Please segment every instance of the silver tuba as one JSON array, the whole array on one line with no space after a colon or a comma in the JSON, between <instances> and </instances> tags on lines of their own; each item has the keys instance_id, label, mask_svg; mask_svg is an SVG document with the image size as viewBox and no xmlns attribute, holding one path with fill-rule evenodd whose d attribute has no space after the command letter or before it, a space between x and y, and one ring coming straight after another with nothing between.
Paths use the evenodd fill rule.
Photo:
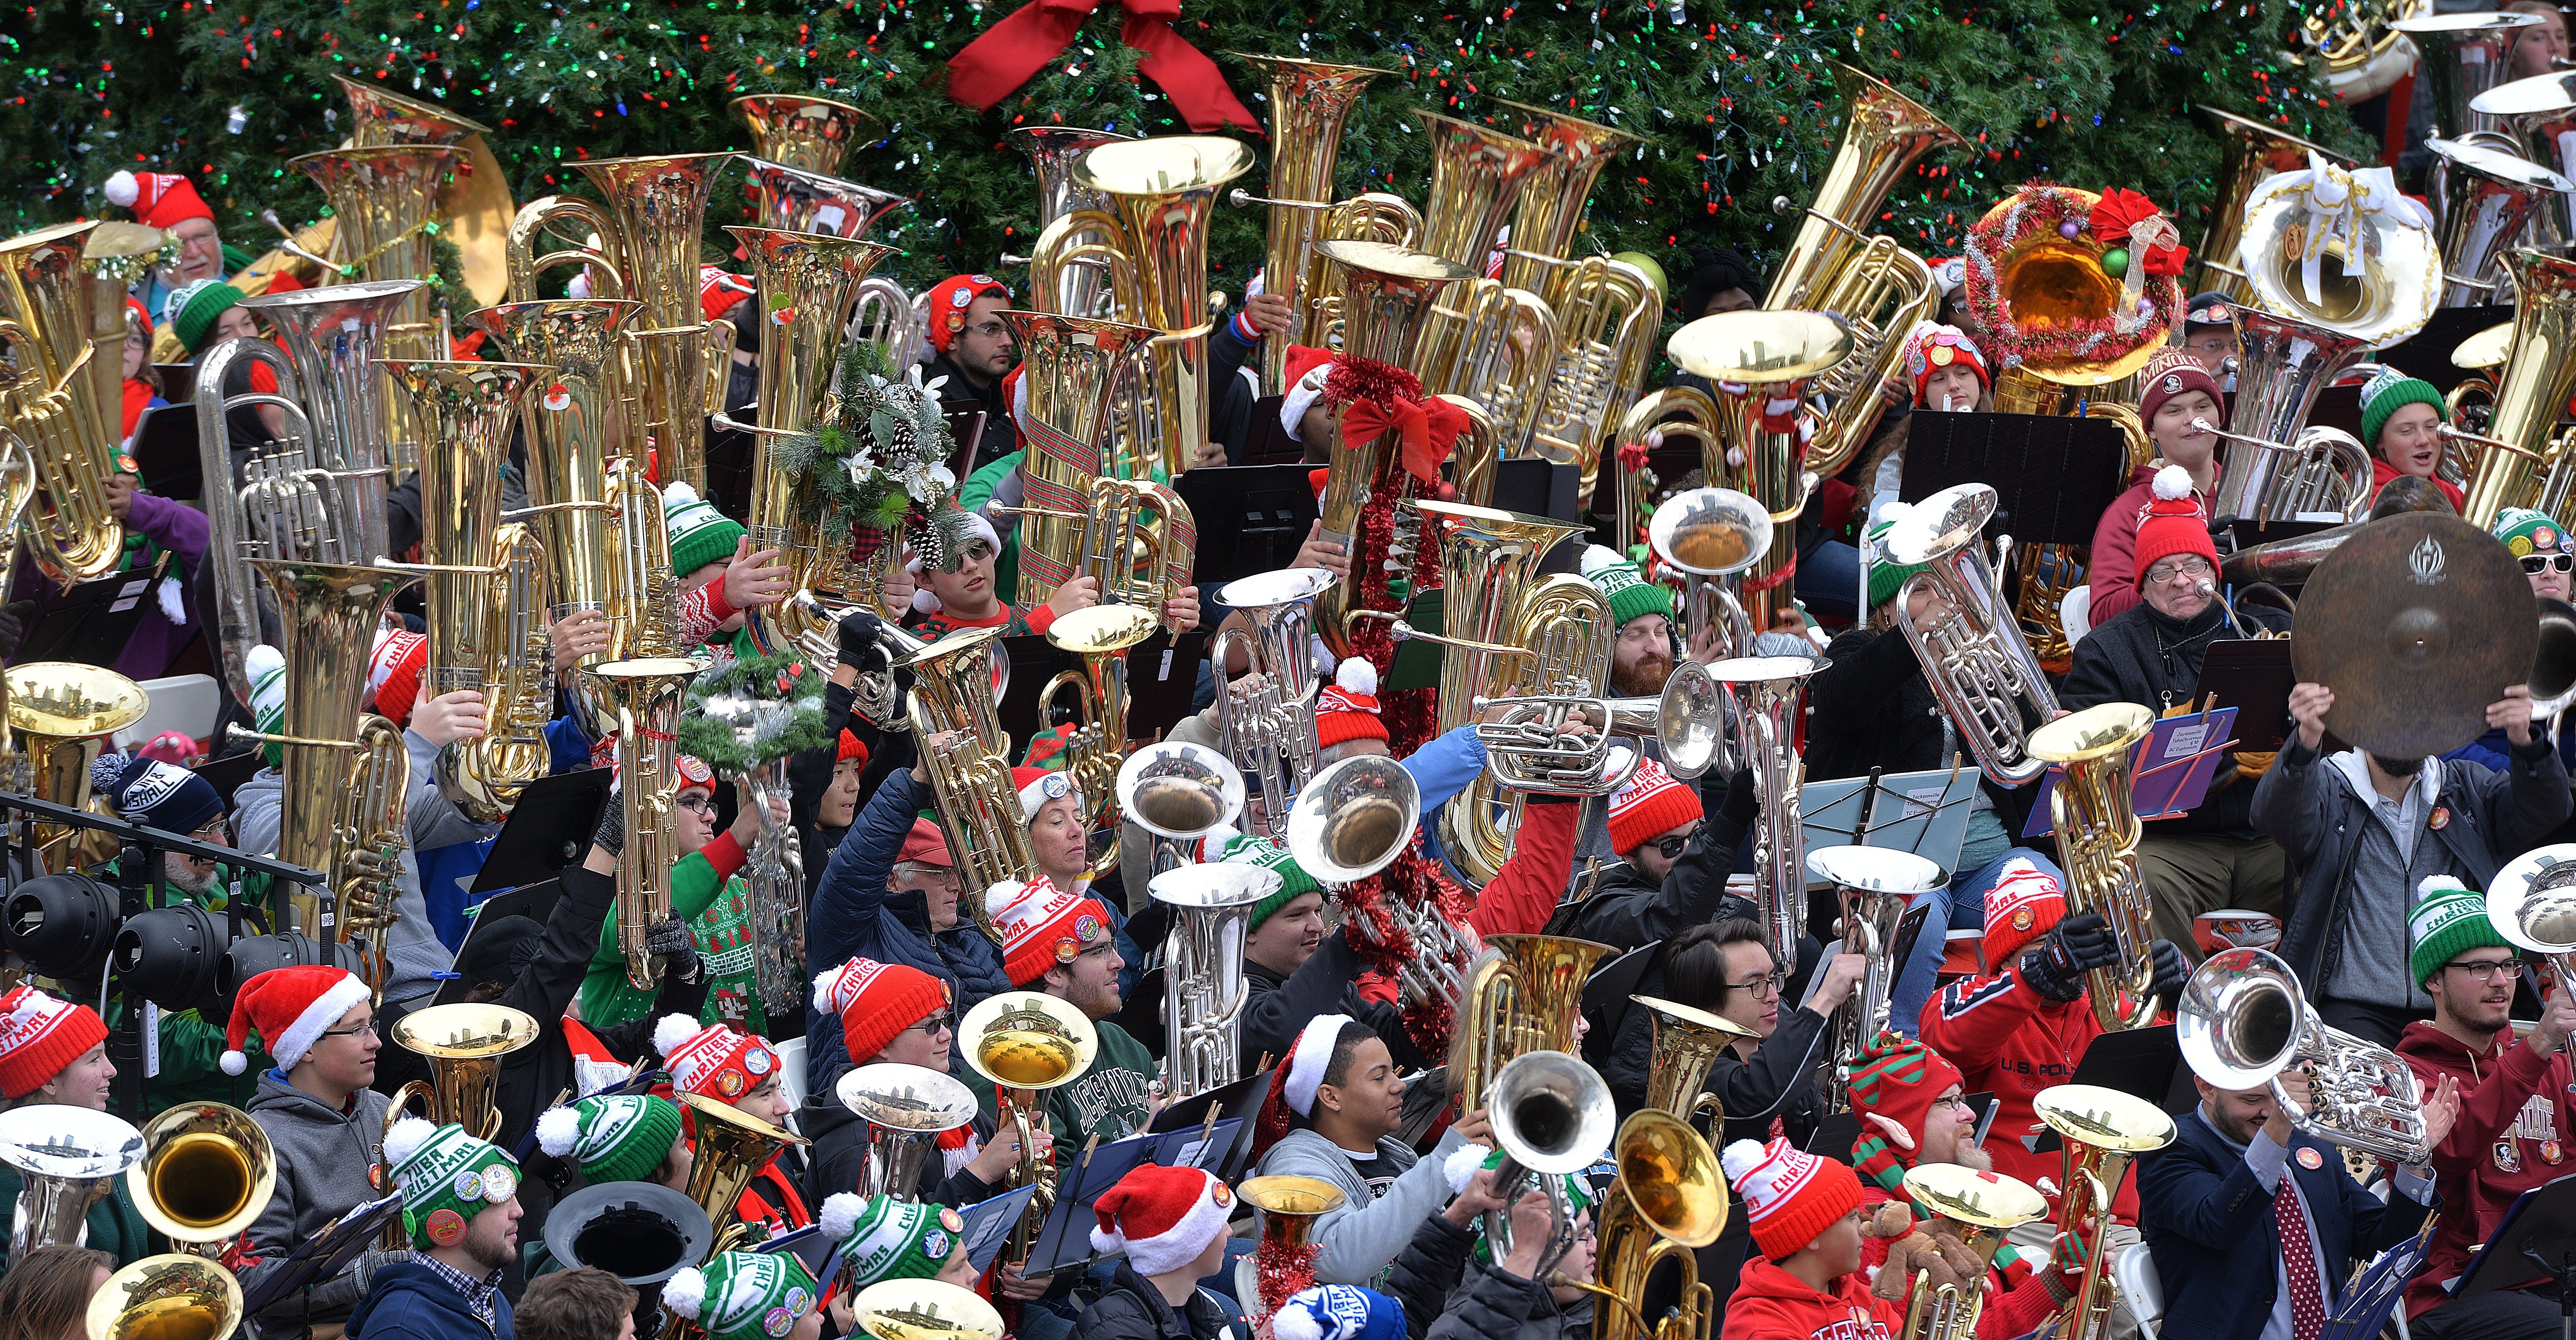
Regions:
<instances>
[{"instance_id":1,"label":"silver tuba","mask_svg":"<svg viewBox=\"0 0 2576 1340\"><path fill-rule=\"evenodd\" d=\"M1258 574L1226 584L1218 598L1243 617L1250 628L1230 628L1219 634L1210 648L1222 684L1232 647L1243 645L1249 670L1264 678L1259 688L1223 683L1216 697L1217 723L1224 752L1243 773L1261 779L1265 832L1274 838L1283 835L1290 805L1321 763L1313 706L1321 687L1312 646L1316 600L1337 581L1327 570L1291 568Z\"/></svg>"},{"instance_id":2,"label":"silver tuba","mask_svg":"<svg viewBox=\"0 0 2576 1340\"><path fill-rule=\"evenodd\" d=\"M1254 863L1190 864L1154 875L1149 884L1151 896L1171 909L1171 926L1164 944L1166 1050L1166 1086L1170 1099L1184 1099L1231 1084L1241 1072L1239 1022L1249 992L1243 976L1243 949L1254 905L1281 889L1281 875Z\"/></svg>"},{"instance_id":3,"label":"silver tuba","mask_svg":"<svg viewBox=\"0 0 2576 1340\"><path fill-rule=\"evenodd\" d=\"M2420 1084L2410 1067L2391 1050L2322 1023L2304 999L2300 980L2282 960L2259 948L2234 948L2209 956L2191 976L2175 1008L2179 1047L2198 1077L2220 1089L2243 1090L2268 1086L2299 1129L2318 1139L2404 1164L2422 1164L2430 1155ZM2280 1085L2276 1076L2294 1064L2310 1076L2310 1105L2303 1111Z\"/></svg>"},{"instance_id":4,"label":"silver tuba","mask_svg":"<svg viewBox=\"0 0 2576 1340\"><path fill-rule=\"evenodd\" d=\"M1724 693L1709 669L1692 660L1677 663L1660 697L1609 699L1562 695L1471 699L1478 716L1500 711L1472 727L1488 754L1487 774L1505 791L1607 796L1624 786L1644 755L1615 741L1620 737L1657 740L1668 770L1679 779L1695 779L1711 767L1725 732ZM1589 736L1567 737L1559 733L1567 722L1578 718L1593 727Z\"/></svg>"},{"instance_id":5,"label":"silver tuba","mask_svg":"<svg viewBox=\"0 0 2576 1340\"><path fill-rule=\"evenodd\" d=\"M844 1107L868 1123L866 1151L855 1192L863 1197L885 1195L901 1201L918 1202L922 1199L924 1172L938 1159L937 1142L942 1134L972 1122L978 1111L975 1095L962 1082L940 1071L909 1064L883 1062L856 1066L843 1074L834 1085L835 1095Z\"/></svg>"},{"instance_id":6,"label":"silver tuba","mask_svg":"<svg viewBox=\"0 0 2576 1340\"><path fill-rule=\"evenodd\" d=\"M2239 307L2240 354L2235 405L2228 422L2229 446L2224 450L2215 515L2248 519L2292 514L2273 505L2274 479L2285 466L2280 444L2297 442L2319 395L2343 373L2366 356L2370 341L2343 331L2291 317Z\"/></svg>"},{"instance_id":7,"label":"silver tuba","mask_svg":"<svg viewBox=\"0 0 2576 1340\"><path fill-rule=\"evenodd\" d=\"M1892 957L1898 927L1915 898L1941 886L1946 878L1937 863L1909 852L1863 846L1833 846L1808 853L1807 868L1835 886L1844 952L1861 954L1869 960L1863 979L1832 1016L1832 1058L1826 1073L1826 1111L1848 1111L1849 1075L1853 1062L1889 1025L1891 992L1905 965Z\"/></svg>"},{"instance_id":8,"label":"silver tuba","mask_svg":"<svg viewBox=\"0 0 2576 1340\"><path fill-rule=\"evenodd\" d=\"M2006 786L2026 785L2045 772L2045 764L2028 756L2026 710L2044 722L2058 709L2047 679L2003 596L2002 580L1983 555L1978 535L1997 507L1995 490L1973 482L1944 490L1915 505L1880 541L1887 562L1925 566L1896 595L1899 625L1922 664L1935 695L1985 775ZM1920 622L1905 613L1916 590L1928 590L1938 598ZM1998 537L1998 553L2010 553L2009 537Z\"/></svg>"},{"instance_id":9,"label":"silver tuba","mask_svg":"<svg viewBox=\"0 0 2576 1340\"><path fill-rule=\"evenodd\" d=\"M1677 493L1656 507L1647 526L1649 546L1659 563L1683 575L1682 606L1686 646L1695 646L1711 628L1721 629L1724 637L1717 645L1722 656L1751 655L1757 633L1740 600L1740 576L1770 551L1772 522L1765 508L1750 495L1724 488L1706 487Z\"/></svg>"},{"instance_id":10,"label":"silver tuba","mask_svg":"<svg viewBox=\"0 0 2576 1340\"><path fill-rule=\"evenodd\" d=\"M1245 800L1246 787L1240 770L1214 748L1182 741L1164 741L1139 748L1121 764L1114 786L1118 812L1157 838L1148 874L1155 875L1193 863L1187 844L1230 832Z\"/></svg>"},{"instance_id":11,"label":"silver tuba","mask_svg":"<svg viewBox=\"0 0 2576 1340\"><path fill-rule=\"evenodd\" d=\"M114 1180L140 1163L147 1153L144 1137L134 1126L114 1116L64 1104L35 1104L0 1113L0 1162L16 1170L23 1180L10 1230L9 1255L14 1262L38 1247L54 1243L80 1244L85 1241L87 1212L95 1202L111 1193Z\"/></svg>"},{"instance_id":12,"label":"silver tuba","mask_svg":"<svg viewBox=\"0 0 2576 1340\"><path fill-rule=\"evenodd\" d=\"M2438 236L2444 271L2439 305L2447 307L2473 306L2493 300L2497 282L2497 259L2521 238L2526 223L2543 204L2576 188L2566 177L2494 145L2433 138L2427 144L2442 169L2442 188L2437 200Z\"/></svg>"},{"instance_id":13,"label":"silver tuba","mask_svg":"<svg viewBox=\"0 0 2576 1340\"><path fill-rule=\"evenodd\" d=\"M1760 811L1753 832L1754 901L1761 910L1771 949L1780 963L1796 963L1805 904L1804 836L1799 804L1803 770L1794 735L1804 683L1823 663L1803 657L1753 657L1721 661L1709 667L1709 675L1725 688L1725 701L1736 721L1745 765L1753 770Z\"/></svg>"},{"instance_id":14,"label":"silver tuba","mask_svg":"<svg viewBox=\"0 0 2576 1340\"><path fill-rule=\"evenodd\" d=\"M2243 518L2263 521L2296 519L2315 512L2331 512L2347 522L2367 517L2376 491L2373 460L2359 440L2344 430L2326 425L2310 425L2299 429L2291 443L2263 441L2218 428L2204 418L2197 418L2194 426L2227 442L2268 452L2266 490L2254 504L2256 510Z\"/></svg>"}]
</instances>

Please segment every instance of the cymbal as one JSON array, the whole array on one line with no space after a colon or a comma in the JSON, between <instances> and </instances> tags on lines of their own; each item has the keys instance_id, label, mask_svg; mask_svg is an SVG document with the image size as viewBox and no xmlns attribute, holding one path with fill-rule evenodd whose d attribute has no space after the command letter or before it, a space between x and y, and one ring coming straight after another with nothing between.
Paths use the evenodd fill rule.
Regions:
<instances>
[{"instance_id":1,"label":"cymbal","mask_svg":"<svg viewBox=\"0 0 2576 1340\"><path fill-rule=\"evenodd\" d=\"M2538 648L2536 602L2513 557L2484 531L2445 513L2407 513L2367 522L2315 570L2299 598L2290 650L2297 679L2327 685L2337 698L2324 723L2331 732L2374 754L2401 759L2438 755L2477 739L2485 730L2485 708L2528 679Z\"/></svg>"}]
</instances>

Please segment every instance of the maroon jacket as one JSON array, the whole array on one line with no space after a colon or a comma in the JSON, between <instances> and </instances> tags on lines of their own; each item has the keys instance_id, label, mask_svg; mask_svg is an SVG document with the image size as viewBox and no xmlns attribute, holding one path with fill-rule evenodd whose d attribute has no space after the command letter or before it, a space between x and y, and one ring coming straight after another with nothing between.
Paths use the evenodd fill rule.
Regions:
<instances>
[{"instance_id":1,"label":"maroon jacket","mask_svg":"<svg viewBox=\"0 0 2576 1340\"><path fill-rule=\"evenodd\" d=\"M2562 1097L2570 1092L2571 1069L2563 1049L2544 1057L2526 1039L2482 1055L2426 1022L2414 1022L2405 1029L2396 1048L2429 1094L2445 1074L2456 1078L2462 1102L2457 1121L2432 1160L2442 1211L2426 1260L2404 1296L2410 1320L2450 1298L2442 1284L2458 1276L2519 1194L2575 1172L2576 1133Z\"/></svg>"},{"instance_id":2,"label":"maroon jacket","mask_svg":"<svg viewBox=\"0 0 2576 1340\"><path fill-rule=\"evenodd\" d=\"M2134 468L2130 486L2108 507L2099 522L2088 554L2087 575L2091 594L2087 620L2091 627L2099 628L2113 616L2140 603L2133 560L2138 526L2153 498L2151 481L2164 462L2160 458ZM2202 517L2214 516L2214 493L2194 493Z\"/></svg>"}]
</instances>

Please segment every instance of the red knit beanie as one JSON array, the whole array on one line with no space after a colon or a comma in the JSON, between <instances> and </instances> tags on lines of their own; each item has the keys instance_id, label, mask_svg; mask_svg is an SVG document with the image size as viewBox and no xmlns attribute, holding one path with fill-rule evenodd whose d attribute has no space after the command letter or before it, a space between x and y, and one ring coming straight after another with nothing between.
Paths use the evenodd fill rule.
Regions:
<instances>
[{"instance_id":1,"label":"red knit beanie","mask_svg":"<svg viewBox=\"0 0 2576 1340\"><path fill-rule=\"evenodd\" d=\"M2150 360L2140 375L2141 396L2139 410L2140 418L2151 426L2158 409L2171 397L2194 390L2207 393L2213 404L2223 410L2225 401L2220 387L2205 365L2196 357L2178 348L2164 350Z\"/></svg>"},{"instance_id":2,"label":"red knit beanie","mask_svg":"<svg viewBox=\"0 0 2576 1340\"><path fill-rule=\"evenodd\" d=\"M1699 823L1704 816L1704 807L1695 790L1672 777L1664 767L1653 759L1641 760L1624 785L1610 797L1607 823L1612 851L1624 857L1651 840L1675 828Z\"/></svg>"},{"instance_id":3,"label":"red knit beanie","mask_svg":"<svg viewBox=\"0 0 2576 1340\"><path fill-rule=\"evenodd\" d=\"M1005 974L1014 987L1026 987L1041 978L1050 967L1072 963L1080 954L1109 940L1114 932L1105 907L1094 899L1063 890L1043 875L1025 885L1004 881L986 890L988 916L1004 935Z\"/></svg>"},{"instance_id":4,"label":"red knit beanie","mask_svg":"<svg viewBox=\"0 0 2576 1340\"><path fill-rule=\"evenodd\" d=\"M989 293L1000 296L1007 302L1011 296L1009 288L991 276L982 274L952 276L936 285L929 293L927 301L929 339L936 349L944 353L950 349L956 337L965 327L967 310L976 297Z\"/></svg>"},{"instance_id":5,"label":"red knit beanie","mask_svg":"<svg viewBox=\"0 0 2576 1340\"><path fill-rule=\"evenodd\" d=\"M418 698L426 665L426 638L403 630L379 631L369 663L368 678L374 711L399 726L406 725Z\"/></svg>"},{"instance_id":6,"label":"red knit beanie","mask_svg":"<svg viewBox=\"0 0 2576 1340\"><path fill-rule=\"evenodd\" d=\"M240 1075L247 1069L246 1042L254 1027L280 1072L288 1072L307 1055L323 1033L350 1010L371 998L367 984L348 971L332 967L308 965L275 969L256 975L238 994L227 1029L227 1049L218 1062L225 1074Z\"/></svg>"},{"instance_id":7,"label":"red knit beanie","mask_svg":"<svg viewBox=\"0 0 2576 1340\"><path fill-rule=\"evenodd\" d=\"M1855 1171L1837 1160L1800 1151L1783 1138L1760 1144L1748 1139L1731 1143L1721 1156L1722 1170L1745 1202L1751 1235L1764 1256L1775 1263L1807 1247L1834 1223L1860 1206L1861 1190Z\"/></svg>"},{"instance_id":8,"label":"red knit beanie","mask_svg":"<svg viewBox=\"0 0 2576 1340\"><path fill-rule=\"evenodd\" d=\"M2157 472L2151 483L2152 501L2143 509L2137 529L2134 554L2133 583L2143 590L2149 569L2159 561L2175 555L2196 554L2204 558L2214 571L2219 561L2200 500L2192 490L2189 473L2179 465L2168 465Z\"/></svg>"},{"instance_id":9,"label":"red knit beanie","mask_svg":"<svg viewBox=\"0 0 2576 1340\"><path fill-rule=\"evenodd\" d=\"M1987 963L1998 973L2006 971L2027 944L2056 925L2066 915L2063 894L2059 881L2026 859L2017 857L2005 864L2001 876L1986 894L1984 945Z\"/></svg>"},{"instance_id":10,"label":"red knit beanie","mask_svg":"<svg viewBox=\"0 0 2576 1340\"><path fill-rule=\"evenodd\" d=\"M838 1015L843 1025L847 1054L855 1064L865 1064L900 1034L951 1003L946 983L928 973L910 965L881 963L865 957L856 957L814 979L813 1007Z\"/></svg>"},{"instance_id":11,"label":"red knit beanie","mask_svg":"<svg viewBox=\"0 0 2576 1340\"><path fill-rule=\"evenodd\" d=\"M858 759L864 764L870 757L870 752L864 742L849 729L845 728L840 733L836 762Z\"/></svg>"},{"instance_id":12,"label":"red knit beanie","mask_svg":"<svg viewBox=\"0 0 2576 1340\"><path fill-rule=\"evenodd\" d=\"M1378 679L1373 665L1363 657L1349 656L1340 661L1333 683L1321 689L1313 711L1319 748L1327 748L1352 739L1371 738L1383 741L1391 740L1377 699Z\"/></svg>"},{"instance_id":13,"label":"red knit beanie","mask_svg":"<svg viewBox=\"0 0 2576 1340\"><path fill-rule=\"evenodd\" d=\"M89 1007L64 1001L27 986L19 986L0 998L0 1098L15 1100L34 1091L107 1037L104 1021Z\"/></svg>"}]
</instances>

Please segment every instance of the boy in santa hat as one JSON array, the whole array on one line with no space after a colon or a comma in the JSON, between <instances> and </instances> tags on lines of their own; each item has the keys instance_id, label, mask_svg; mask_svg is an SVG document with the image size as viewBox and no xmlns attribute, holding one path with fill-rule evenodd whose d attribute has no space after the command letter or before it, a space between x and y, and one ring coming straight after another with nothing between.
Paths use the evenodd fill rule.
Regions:
<instances>
[{"instance_id":1,"label":"boy in santa hat","mask_svg":"<svg viewBox=\"0 0 2576 1340\"><path fill-rule=\"evenodd\" d=\"M0 997L0 1098L10 1108L58 1105L103 1113L108 1110L115 1067L106 1057L107 1025L93 1009L58 999L28 986L17 986ZM87 1246L112 1253L121 1267L152 1253L148 1230L121 1177L111 1179L110 1193L91 1203L84 1220ZM23 1190L24 1176L18 1168L0 1161L0 1213L9 1213ZM0 1272L7 1269L6 1243L0 1241Z\"/></svg>"},{"instance_id":2,"label":"boy in santa hat","mask_svg":"<svg viewBox=\"0 0 2576 1340\"><path fill-rule=\"evenodd\" d=\"M1228 1247L1227 1223L1238 1208L1229 1186L1200 1168L1142 1165L1133 1169L1095 1200L1091 1244L1100 1253L1124 1253L1107 1285L1074 1321L1075 1340L1217 1340L1228 1333L1229 1311L1198 1283L1222 1266Z\"/></svg>"},{"instance_id":3,"label":"boy in santa hat","mask_svg":"<svg viewBox=\"0 0 2576 1340\"><path fill-rule=\"evenodd\" d=\"M2180 348L2157 353L2141 372L2139 412L2155 450L2155 458L2134 468L2127 489L2109 504L2096 526L2087 571L2090 623L2097 631L2116 615L2140 603L2138 573L2149 563L2136 553L2144 520L2160 501L2187 506L2163 509L2197 516L2205 527L2214 514L2222 469L2216 453L2222 439L2195 426L2198 420L2223 427L2223 393L2210 368L2197 356Z\"/></svg>"},{"instance_id":4,"label":"boy in santa hat","mask_svg":"<svg viewBox=\"0 0 2576 1340\"><path fill-rule=\"evenodd\" d=\"M1796 1149L1784 1138L1764 1144L1742 1139L1729 1146L1720 1158L1724 1172L1741 1197L1758 1256L1746 1259L1736 1291L1726 1305L1721 1340L1887 1340L1904 1326L1904 1310L1873 1295L1862 1269L1862 1202L1859 1181L1850 1166Z\"/></svg>"},{"instance_id":5,"label":"boy in santa hat","mask_svg":"<svg viewBox=\"0 0 2576 1340\"><path fill-rule=\"evenodd\" d=\"M522 1208L517 1197L521 1170L509 1153L450 1124L435 1125L418 1118L403 1118L384 1138L384 1155L402 1197L402 1221L413 1250L411 1259L393 1262L374 1272L365 1296L350 1315L346 1333L386 1340L514 1340L512 1304L501 1286L506 1269L517 1260Z\"/></svg>"}]
</instances>

